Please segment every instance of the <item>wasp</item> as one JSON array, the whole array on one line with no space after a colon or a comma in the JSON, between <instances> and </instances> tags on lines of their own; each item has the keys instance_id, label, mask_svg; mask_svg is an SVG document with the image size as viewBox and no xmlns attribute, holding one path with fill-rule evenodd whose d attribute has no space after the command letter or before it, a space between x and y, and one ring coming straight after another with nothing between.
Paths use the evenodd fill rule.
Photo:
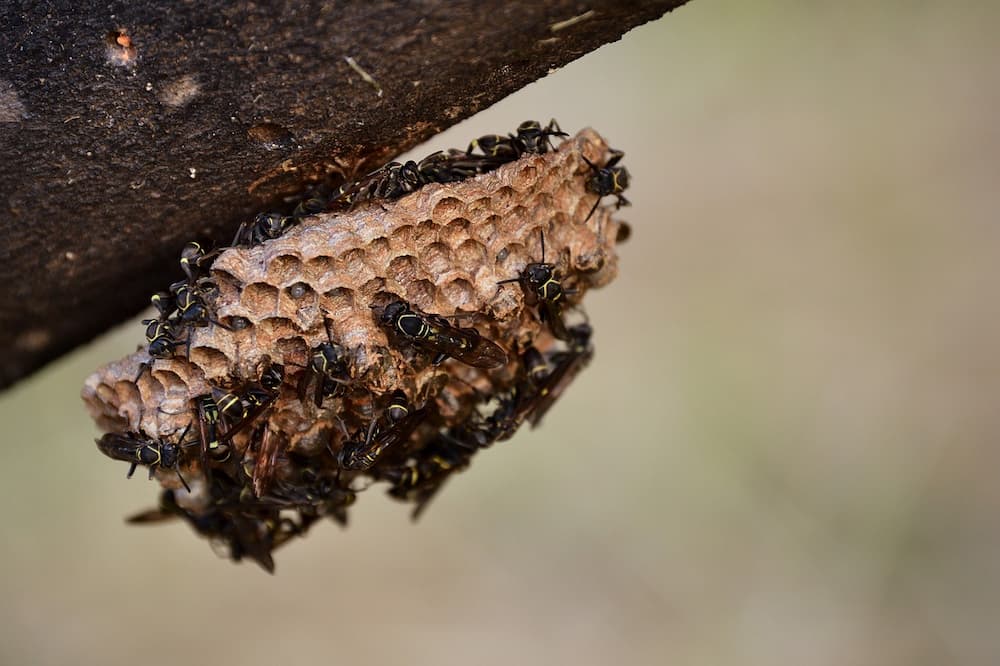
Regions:
<instances>
[{"instance_id":1,"label":"wasp","mask_svg":"<svg viewBox=\"0 0 1000 666\"><path fill-rule=\"evenodd\" d=\"M256 420L279 396L285 373L282 365L266 361L258 381L245 386L241 392L212 388L212 397L221 415L230 424L225 434L220 437L220 443L228 443L236 435Z\"/></svg>"},{"instance_id":2,"label":"wasp","mask_svg":"<svg viewBox=\"0 0 1000 666\"><path fill-rule=\"evenodd\" d=\"M107 433L96 441L99 450L110 458L131 463L126 478L131 478L138 466L143 465L149 467L149 478L152 479L157 468L173 469L186 489L190 492L190 488L180 472L179 466L182 449L194 443L184 443L184 438L190 428L190 423L181 434L176 443L161 439L147 439L136 433Z\"/></svg>"},{"instance_id":3,"label":"wasp","mask_svg":"<svg viewBox=\"0 0 1000 666\"><path fill-rule=\"evenodd\" d=\"M187 279L170 285L169 291L182 323L189 326L206 326L210 322L221 325L211 318L205 299L206 292L216 289L214 282L204 274L205 269L220 252L220 248L207 253L199 243L193 241L187 243L181 251L180 265ZM152 299L156 299L163 294L156 294ZM154 304L159 309L158 303L154 300Z\"/></svg>"},{"instance_id":4,"label":"wasp","mask_svg":"<svg viewBox=\"0 0 1000 666\"><path fill-rule=\"evenodd\" d=\"M290 518L281 516L279 509L256 506L240 506L224 502L214 504L204 511L197 512L179 505L174 491L167 489L162 492L158 508L144 511L130 517L127 522L133 524L152 524L179 518L185 521L194 531L225 551L226 556L237 562L247 557L253 560L267 572L273 573L275 568L272 552L295 536L303 534L308 528L311 521L303 518L297 523Z\"/></svg>"},{"instance_id":5,"label":"wasp","mask_svg":"<svg viewBox=\"0 0 1000 666\"><path fill-rule=\"evenodd\" d=\"M563 289L555 264L545 262L545 251L544 232L540 230L542 257L541 261L528 263L518 277L502 280L498 284L518 282L524 291L537 302L540 319L548 324L554 336L562 340L568 340L568 334L562 316L562 305L568 292Z\"/></svg>"},{"instance_id":6,"label":"wasp","mask_svg":"<svg viewBox=\"0 0 1000 666\"><path fill-rule=\"evenodd\" d=\"M279 458L286 448L287 443L281 434L271 429L269 421L265 421L258 427L259 437L255 434L251 439L250 449L255 452L252 469L250 474L252 490L254 497L260 498L267 492L276 471Z\"/></svg>"},{"instance_id":7,"label":"wasp","mask_svg":"<svg viewBox=\"0 0 1000 666\"><path fill-rule=\"evenodd\" d=\"M416 165L424 184L456 182L494 170L505 163L505 160L483 155L471 155L456 149L450 149L446 151L438 151L424 158Z\"/></svg>"},{"instance_id":8,"label":"wasp","mask_svg":"<svg viewBox=\"0 0 1000 666\"><path fill-rule=\"evenodd\" d=\"M299 401L303 400L308 390L309 381L316 380L314 402L317 408L322 406L323 399L337 396L343 387L350 382L350 370L346 350L340 345L333 342L328 320L324 320L328 340L313 348L309 366L300 378L298 386Z\"/></svg>"},{"instance_id":9,"label":"wasp","mask_svg":"<svg viewBox=\"0 0 1000 666\"><path fill-rule=\"evenodd\" d=\"M194 287L182 283L177 286L176 297L168 300L162 293L154 294L154 303L160 310L160 317L156 319L146 319L141 322L146 326L145 337L149 355L154 358L170 358L177 347L185 344L188 356L190 354L191 332L183 339L178 339L180 329L206 326L210 322L230 331L229 327L212 318L202 297ZM177 315L163 317L172 307L176 308Z\"/></svg>"},{"instance_id":10,"label":"wasp","mask_svg":"<svg viewBox=\"0 0 1000 666\"><path fill-rule=\"evenodd\" d=\"M404 393L398 389L391 395L389 404L383 412L389 426L384 431L378 428L378 419L373 419L363 440L356 432L354 438L348 438L343 445L337 459L338 463L342 469L350 471L363 471L371 468L386 449L408 440L410 436L424 420L427 414L427 409L412 409Z\"/></svg>"},{"instance_id":11,"label":"wasp","mask_svg":"<svg viewBox=\"0 0 1000 666\"><path fill-rule=\"evenodd\" d=\"M142 325L146 325L145 337L148 347L148 354L154 358L169 358L177 347L187 342L189 338L184 340L177 340L175 326L177 319L147 319L142 321Z\"/></svg>"},{"instance_id":12,"label":"wasp","mask_svg":"<svg viewBox=\"0 0 1000 666\"><path fill-rule=\"evenodd\" d=\"M287 447L287 441L281 433L272 429L269 420L258 421L248 438L248 442L241 459L237 463L237 469L232 477L238 480L239 489L236 493L240 504L253 503L251 498L260 499L266 494L278 469L278 465ZM247 418L238 425L240 430L247 424L254 423L254 418Z\"/></svg>"},{"instance_id":13,"label":"wasp","mask_svg":"<svg viewBox=\"0 0 1000 666\"><path fill-rule=\"evenodd\" d=\"M404 392L400 389L396 389L390 396L390 400L384 411L384 415L391 424L398 424L411 416L411 406Z\"/></svg>"},{"instance_id":14,"label":"wasp","mask_svg":"<svg viewBox=\"0 0 1000 666\"><path fill-rule=\"evenodd\" d=\"M187 340L178 340L175 325L179 324L179 318L173 315L176 311L176 304L173 294L169 292L157 292L149 299L158 312L158 317L154 319L146 319L141 322L146 327L145 336L148 354L153 358L169 358L175 349ZM140 364L139 371L134 381L138 382L143 372L152 368L152 362L145 362Z\"/></svg>"},{"instance_id":15,"label":"wasp","mask_svg":"<svg viewBox=\"0 0 1000 666\"><path fill-rule=\"evenodd\" d=\"M585 220L589 220L605 195L614 195L617 199L615 209L631 204L622 194L628 187L630 183L630 174L624 166L616 166L624 156L624 151L611 149L611 157L604 165L600 167L583 157L592 172L586 182L586 186L588 190L598 195L597 200Z\"/></svg>"},{"instance_id":16,"label":"wasp","mask_svg":"<svg viewBox=\"0 0 1000 666\"><path fill-rule=\"evenodd\" d=\"M186 244L182 250L181 254L180 263L182 270L187 278L188 284L195 284L202 275L205 268L222 250L218 249L207 252L204 249L199 243L192 241Z\"/></svg>"},{"instance_id":17,"label":"wasp","mask_svg":"<svg viewBox=\"0 0 1000 666\"><path fill-rule=\"evenodd\" d=\"M225 513L217 504L202 512L196 512L179 505L173 490L166 489L161 493L159 507L140 512L128 518L127 522L131 524L153 524L179 518L187 522L196 533L209 539L222 541L229 548L231 556L235 553L244 553L244 548L231 548L239 533L238 523ZM265 570L273 571L273 561L268 550L265 558L255 558ZM231 558L238 561L238 556Z\"/></svg>"},{"instance_id":18,"label":"wasp","mask_svg":"<svg viewBox=\"0 0 1000 666\"><path fill-rule=\"evenodd\" d=\"M197 283L177 282L171 285L170 289L178 315L178 320L181 325L191 327L204 327L211 323L230 331L229 327L214 319L206 301L207 292L215 289L215 284L206 278L201 278Z\"/></svg>"},{"instance_id":19,"label":"wasp","mask_svg":"<svg viewBox=\"0 0 1000 666\"><path fill-rule=\"evenodd\" d=\"M211 389L211 396L224 423L229 424L226 429L231 430L243 422L245 418L249 413L250 409L249 405L245 402L239 391L229 390L213 387Z\"/></svg>"},{"instance_id":20,"label":"wasp","mask_svg":"<svg viewBox=\"0 0 1000 666\"><path fill-rule=\"evenodd\" d=\"M397 499L414 502L416 505L411 515L412 520L417 520L431 501L451 475L466 468L477 449L452 438L438 437L425 447L416 461L402 466L380 470L379 477L392 483L387 494Z\"/></svg>"},{"instance_id":21,"label":"wasp","mask_svg":"<svg viewBox=\"0 0 1000 666\"><path fill-rule=\"evenodd\" d=\"M537 409L546 380L550 374L549 366L540 352L530 345L521 356L517 377L513 387L497 398L498 406L485 420L485 424L477 429L464 428L459 430L459 435L464 441L482 446L481 440L491 444L495 441L504 441L511 438L530 415Z\"/></svg>"},{"instance_id":22,"label":"wasp","mask_svg":"<svg viewBox=\"0 0 1000 666\"><path fill-rule=\"evenodd\" d=\"M215 389L212 395L222 416L235 422L220 439L220 443L228 443L238 433L257 420L267 411L278 397L284 380L284 366L267 361L258 381L250 384L239 395L230 391L223 392ZM253 465L251 476L253 494L259 498L265 491L273 475L278 459L285 447L285 442L279 433L275 433L270 427L269 420L265 418L262 424L263 428L260 435L251 436L251 449L258 449Z\"/></svg>"},{"instance_id":23,"label":"wasp","mask_svg":"<svg viewBox=\"0 0 1000 666\"><path fill-rule=\"evenodd\" d=\"M344 184L331 199L330 207L340 204L353 207L360 203L377 199L389 200L397 198L414 191L426 183L415 161L410 160L405 163L391 162L370 173L356 181Z\"/></svg>"},{"instance_id":24,"label":"wasp","mask_svg":"<svg viewBox=\"0 0 1000 666\"><path fill-rule=\"evenodd\" d=\"M340 484L339 474L329 474L318 468L308 465L301 468L294 483L280 480L276 483L264 501L274 503L280 507L296 507L303 511L303 516L307 511L310 515L327 516L342 526L347 524L347 508L356 501L356 492Z\"/></svg>"},{"instance_id":25,"label":"wasp","mask_svg":"<svg viewBox=\"0 0 1000 666\"><path fill-rule=\"evenodd\" d=\"M551 119L544 129L539 122L531 120L521 123L516 130L516 140L525 153L537 153L542 154L555 149L550 140L551 136L565 137L569 135L562 131L555 119Z\"/></svg>"},{"instance_id":26,"label":"wasp","mask_svg":"<svg viewBox=\"0 0 1000 666\"><path fill-rule=\"evenodd\" d=\"M328 198L317 193L299 202L294 209L291 216L295 223L299 223L305 218L325 211L328 206Z\"/></svg>"},{"instance_id":27,"label":"wasp","mask_svg":"<svg viewBox=\"0 0 1000 666\"><path fill-rule=\"evenodd\" d=\"M488 369L499 367L507 363L507 354L500 346L484 338L473 328L460 328L451 325L438 315L420 313L416 311L405 301L395 300L382 307L380 312L376 309L378 323L397 338L404 340L416 347L435 354L433 363L438 364L448 357L452 357L471 366Z\"/></svg>"},{"instance_id":28,"label":"wasp","mask_svg":"<svg viewBox=\"0 0 1000 666\"><path fill-rule=\"evenodd\" d=\"M167 321L176 311L176 301L173 293L169 292L158 292L151 295L150 302L157 311L159 321Z\"/></svg>"},{"instance_id":29,"label":"wasp","mask_svg":"<svg viewBox=\"0 0 1000 666\"><path fill-rule=\"evenodd\" d=\"M277 213L260 213L250 222L245 221L241 223L231 245L236 246L241 245L251 247L272 239L278 238L298 222L297 218Z\"/></svg>"},{"instance_id":30,"label":"wasp","mask_svg":"<svg viewBox=\"0 0 1000 666\"><path fill-rule=\"evenodd\" d=\"M551 371L542 378L537 380L533 407L530 412L529 419L533 428L538 426L546 413L578 374L591 360L593 356L591 341L593 330L589 323L584 322L569 328L569 339L566 350L551 354L549 361L552 367Z\"/></svg>"},{"instance_id":31,"label":"wasp","mask_svg":"<svg viewBox=\"0 0 1000 666\"><path fill-rule=\"evenodd\" d=\"M486 448L490 446L500 437L500 428L491 416L486 418L478 412L474 412L462 422L439 434L440 437L466 448Z\"/></svg>"},{"instance_id":32,"label":"wasp","mask_svg":"<svg viewBox=\"0 0 1000 666\"><path fill-rule=\"evenodd\" d=\"M532 120L521 123L514 134L510 134L506 136L496 135L485 135L474 140L469 145L466 154L472 156L477 148L486 156L507 162L515 160L527 153L543 154L554 148L549 137L555 136L564 137L569 135L562 130L553 118L544 129L539 122Z\"/></svg>"},{"instance_id":33,"label":"wasp","mask_svg":"<svg viewBox=\"0 0 1000 666\"><path fill-rule=\"evenodd\" d=\"M221 461L227 459L230 453L229 448L223 446L219 436L219 428L222 417L219 407L211 394L204 394L193 399L199 430L199 439L201 447L203 467L208 475L209 469L209 457Z\"/></svg>"}]
</instances>

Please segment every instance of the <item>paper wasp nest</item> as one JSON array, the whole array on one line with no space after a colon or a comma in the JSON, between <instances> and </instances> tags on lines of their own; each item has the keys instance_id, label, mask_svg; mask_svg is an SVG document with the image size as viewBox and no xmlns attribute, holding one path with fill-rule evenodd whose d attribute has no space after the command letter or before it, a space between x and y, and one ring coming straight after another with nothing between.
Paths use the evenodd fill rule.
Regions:
<instances>
[{"instance_id":1,"label":"paper wasp nest","mask_svg":"<svg viewBox=\"0 0 1000 666\"><path fill-rule=\"evenodd\" d=\"M549 152L527 154L488 173L459 182L427 185L399 199L365 202L351 211L313 215L280 237L254 246L225 248L210 265L212 324L190 329L190 359L181 345L170 358L151 358L145 349L99 369L85 381L83 399L102 430L136 433L151 440L197 439L199 413L196 398L227 390L237 394L275 363L284 368L282 387L252 427L245 428L229 442L246 475L268 455L270 485L241 493L214 488L212 478L221 475L238 488L240 467L204 470L197 447L182 447L176 468L192 491L183 492L181 478L163 459L155 468L162 486L178 490L170 497L200 533L217 529L196 525L196 517L218 505L245 500L247 506L231 510L259 519L270 493L296 484L303 467L333 480L344 491L358 474L390 482L444 431L481 418L480 411L490 398L510 391L523 376L522 353L531 346L551 355L565 343L554 339L533 298L518 282L498 283L518 277L529 263L544 261L555 265L567 296L563 312L568 321L582 318L576 310L589 288L607 285L617 274L616 238L625 235L608 208L600 207L588 218L598 196L586 186L594 164L603 164L610 148L596 132L586 129ZM452 327L472 328L507 352L508 363L493 369L473 367L451 357L434 366L432 353L394 337L377 321L382 308L394 299L408 302L416 312L444 316ZM353 433L371 434L390 394L399 389L424 416L411 433L367 470L346 472L338 468L336 456ZM345 350L349 372L335 396L314 403L310 364L316 347L334 342ZM233 548L259 560L245 543L232 543ZM270 547L287 539L270 533ZM265 428L268 452L260 451ZM302 508L292 501L275 506Z\"/></svg>"}]
</instances>

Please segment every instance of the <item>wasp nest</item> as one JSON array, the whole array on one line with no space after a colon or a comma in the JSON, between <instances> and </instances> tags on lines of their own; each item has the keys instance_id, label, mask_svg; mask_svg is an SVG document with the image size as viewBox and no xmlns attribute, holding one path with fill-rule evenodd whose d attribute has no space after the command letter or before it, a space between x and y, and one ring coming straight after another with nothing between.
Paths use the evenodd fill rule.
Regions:
<instances>
[{"instance_id":1,"label":"wasp nest","mask_svg":"<svg viewBox=\"0 0 1000 666\"><path fill-rule=\"evenodd\" d=\"M376 481L385 482L392 497L415 503L418 514L450 474L464 468L475 451L510 436L526 420L535 425L591 356L590 329L579 306L588 289L608 284L617 274L616 242L627 235L627 227L597 205L604 194L619 194L627 184L627 171L615 165L622 155L589 129L549 150L547 137L561 135L549 124L536 144L522 140L524 124L516 136L480 138L481 157L460 150L434 154L435 177L419 180L426 161L384 168L363 187L341 188L339 196L353 208L308 216L277 234L263 234L261 223L240 233L250 241L206 256L198 247L181 260L189 279L171 289L179 314L174 317L153 297L163 316L147 322L148 348L99 369L86 380L82 398L106 435L98 443L106 455L148 467L165 489L158 508L133 517L135 523L181 516L200 534L225 542L232 558L250 557L271 570L271 551L326 515L343 524L356 493ZM416 183L406 187L409 164Z\"/></svg>"}]
</instances>

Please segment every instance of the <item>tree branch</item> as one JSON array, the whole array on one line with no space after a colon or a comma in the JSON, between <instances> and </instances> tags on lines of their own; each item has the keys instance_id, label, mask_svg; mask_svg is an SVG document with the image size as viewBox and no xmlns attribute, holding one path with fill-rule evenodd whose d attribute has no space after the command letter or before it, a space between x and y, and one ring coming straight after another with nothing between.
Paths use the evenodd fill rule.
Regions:
<instances>
[{"instance_id":1,"label":"tree branch","mask_svg":"<svg viewBox=\"0 0 1000 666\"><path fill-rule=\"evenodd\" d=\"M687 0L589 3L556 0L540 3L522 0L327 3L321 2L253 3L212 0L196 3L56 1L8 8L0 19L0 49L6 74L0 74L0 189L6 204L6 240L0 247L0 388L11 383L147 306L149 294L176 279L179 249L190 238L228 244L238 223L317 179L344 180L376 166L576 58L669 11Z\"/></svg>"}]
</instances>

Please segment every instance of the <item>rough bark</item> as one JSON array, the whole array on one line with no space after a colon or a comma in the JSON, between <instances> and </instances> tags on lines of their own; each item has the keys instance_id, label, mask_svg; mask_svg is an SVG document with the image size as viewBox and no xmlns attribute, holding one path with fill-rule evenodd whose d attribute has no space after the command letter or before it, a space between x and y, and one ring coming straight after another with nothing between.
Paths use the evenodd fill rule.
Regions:
<instances>
[{"instance_id":1,"label":"rough bark","mask_svg":"<svg viewBox=\"0 0 1000 666\"><path fill-rule=\"evenodd\" d=\"M257 3L212 1L163 3L55 0L45 4L7 3L0 16L0 192L6 205L5 237L0 246L0 388L10 384L145 307L150 294L176 278L178 251L188 239L228 243L238 223L318 179L342 180L376 166L572 60L683 4L686 0L586 3L564 0L530 1L320 2Z\"/></svg>"}]
</instances>

